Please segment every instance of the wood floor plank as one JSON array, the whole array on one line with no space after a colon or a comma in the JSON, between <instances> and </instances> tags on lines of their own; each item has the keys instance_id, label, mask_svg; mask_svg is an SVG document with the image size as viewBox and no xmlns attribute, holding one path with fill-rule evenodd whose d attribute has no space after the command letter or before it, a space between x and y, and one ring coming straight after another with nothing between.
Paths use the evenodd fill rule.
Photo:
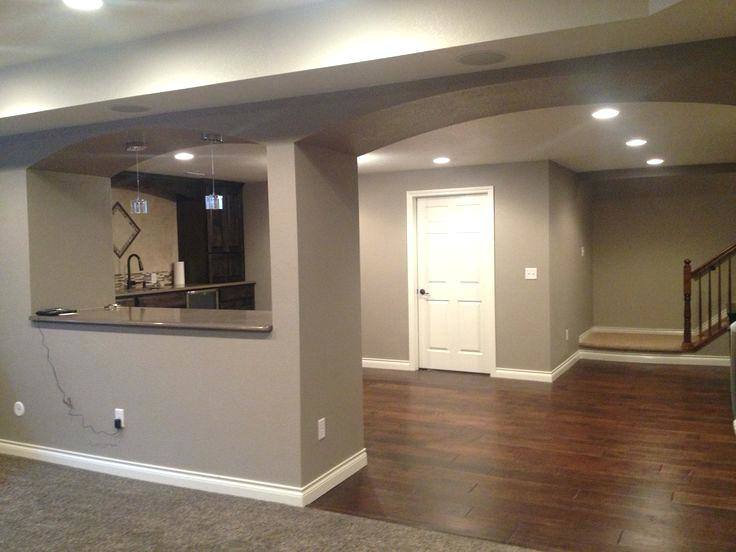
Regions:
<instances>
[{"instance_id":1,"label":"wood floor plank","mask_svg":"<svg viewBox=\"0 0 736 552\"><path fill-rule=\"evenodd\" d=\"M369 466L316 501L314 507L546 550L669 550L736 550L736 443L730 423L727 370L715 367L651 366L582 361L554 384L492 379L482 375L427 371L409 372L366 370L364 378L364 417Z\"/></svg>"}]
</instances>

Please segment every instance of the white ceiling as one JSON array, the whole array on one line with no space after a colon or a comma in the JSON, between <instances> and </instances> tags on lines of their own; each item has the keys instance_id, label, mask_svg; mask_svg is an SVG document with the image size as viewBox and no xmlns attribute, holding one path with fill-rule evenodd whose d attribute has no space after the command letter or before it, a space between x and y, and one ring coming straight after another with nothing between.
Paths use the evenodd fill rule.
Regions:
<instances>
[{"instance_id":1,"label":"white ceiling","mask_svg":"<svg viewBox=\"0 0 736 552\"><path fill-rule=\"evenodd\" d=\"M0 69L0 135L11 135L45 129L107 121L135 116L112 112L109 108L124 101L147 106L152 114L327 92L476 71L483 68L458 64L460 54L489 49L506 54L507 60L491 68L501 68L603 53L736 35L736 2L693 0L596 0L464 0L455 3L442 0L403 0L399 2L356 0L332 0L305 6L216 23L201 27L63 55L50 62L44 60ZM54 27L39 10L24 9L16 17L0 11L0 46L16 56L38 47L64 54L64 45L46 43L45 34L55 35ZM129 38L135 35L138 26L151 32L148 19L164 30L172 17L151 15L152 6L178 4L175 0L138 2L137 16L145 21L123 27ZM198 4L202 19L210 12L225 14L221 6L253 3L232 1L203 3L192 0L187 5ZM75 29L69 35L94 36L97 25ZM0 9L13 6L34 4L34 0L1 2ZM101 26L118 27L115 17ZM44 25L34 26L27 19L45 21ZM25 28L19 35L14 27Z\"/></svg>"},{"instance_id":2,"label":"white ceiling","mask_svg":"<svg viewBox=\"0 0 736 552\"><path fill-rule=\"evenodd\" d=\"M574 106L528 111L480 119L428 132L387 146L359 158L359 172L366 173L435 168L432 158L443 156L451 157L452 162L444 167L541 160L550 159L577 172L645 167L647 158L660 157L666 160L664 166L730 162L736 162L736 107L706 104L665 103L616 104L621 113L617 118L603 121L592 118L591 113L598 106ZM649 142L641 148L628 148L623 142L632 137L643 137Z\"/></svg>"},{"instance_id":3,"label":"white ceiling","mask_svg":"<svg viewBox=\"0 0 736 552\"><path fill-rule=\"evenodd\" d=\"M104 8L93 12L82 12L69 9L61 0L3 0L0 4L0 67L68 54L90 48L137 40L147 37L319 2L324 0L219 0L208 2L200 0L105 0Z\"/></svg>"}]
</instances>

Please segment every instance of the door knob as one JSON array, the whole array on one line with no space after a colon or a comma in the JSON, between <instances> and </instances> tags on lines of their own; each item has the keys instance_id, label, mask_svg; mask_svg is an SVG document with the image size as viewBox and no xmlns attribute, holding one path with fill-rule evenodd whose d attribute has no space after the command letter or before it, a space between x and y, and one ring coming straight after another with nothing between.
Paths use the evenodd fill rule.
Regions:
<instances>
[{"instance_id":1,"label":"door knob","mask_svg":"<svg viewBox=\"0 0 736 552\"><path fill-rule=\"evenodd\" d=\"M419 289L419 294L425 296L429 296L430 294L424 288L420 288L422 289Z\"/></svg>"}]
</instances>

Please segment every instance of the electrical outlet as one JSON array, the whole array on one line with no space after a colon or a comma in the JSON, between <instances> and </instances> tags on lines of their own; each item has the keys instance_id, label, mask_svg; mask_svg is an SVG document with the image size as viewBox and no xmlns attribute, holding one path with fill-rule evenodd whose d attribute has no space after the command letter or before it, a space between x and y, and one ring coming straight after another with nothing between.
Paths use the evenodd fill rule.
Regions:
<instances>
[{"instance_id":1,"label":"electrical outlet","mask_svg":"<svg viewBox=\"0 0 736 552\"><path fill-rule=\"evenodd\" d=\"M569 329L566 328L565 331L565 337L566 341L569 341Z\"/></svg>"},{"instance_id":2,"label":"electrical outlet","mask_svg":"<svg viewBox=\"0 0 736 552\"><path fill-rule=\"evenodd\" d=\"M581 257L584 257L585 255L585 247L583 246L581 246Z\"/></svg>"},{"instance_id":3,"label":"electrical outlet","mask_svg":"<svg viewBox=\"0 0 736 552\"><path fill-rule=\"evenodd\" d=\"M524 275L526 280L536 280L537 278L537 268L535 267L527 267L526 266Z\"/></svg>"},{"instance_id":4,"label":"electrical outlet","mask_svg":"<svg viewBox=\"0 0 736 552\"><path fill-rule=\"evenodd\" d=\"M120 408L114 408L114 420L116 429L121 429L125 427L125 413L124 409Z\"/></svg>"},{"instance_id":5,"label":"electrical outlet","mask_svg":"<svg viewBox=\"0 0 736 552\"><path fill-rule=\"evenodd\" d=\"M318 421L318 440L323 440L326 436L326 419L321 417Z\"/></svg>"}]
</instances>

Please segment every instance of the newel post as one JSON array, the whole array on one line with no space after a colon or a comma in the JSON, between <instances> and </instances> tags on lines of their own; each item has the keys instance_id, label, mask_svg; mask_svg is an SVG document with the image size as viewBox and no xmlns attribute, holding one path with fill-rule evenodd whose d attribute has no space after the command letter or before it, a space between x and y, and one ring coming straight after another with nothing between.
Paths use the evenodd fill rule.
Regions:
<instances>
[{"instance_id":1,"label":"newel post","mask_svg":"<svg viewBox=\"0 0 736 552\"><path fill-rule=\"evenodd\" d=\"M691 299L692 283L691 260L687 258L684 262L683 273L683 284L684 306L684 328L683 349L689 349L692 347L691 322Z\"/></svg>"}]
</instances>

